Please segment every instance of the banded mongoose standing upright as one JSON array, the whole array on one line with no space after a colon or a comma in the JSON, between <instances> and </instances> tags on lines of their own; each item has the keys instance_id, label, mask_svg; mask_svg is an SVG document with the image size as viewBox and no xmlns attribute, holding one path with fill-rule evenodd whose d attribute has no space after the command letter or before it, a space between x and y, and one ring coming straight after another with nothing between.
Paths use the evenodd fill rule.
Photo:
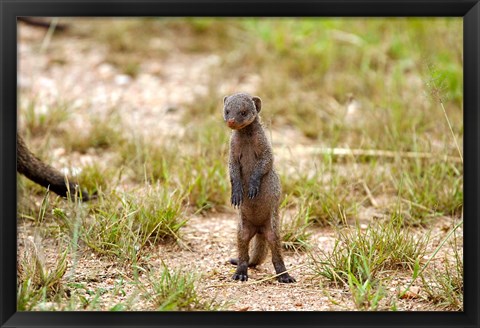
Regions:
<instances>
[{"instance_id":1,"label":"banded mongoose standing upright","mask_svg":"<svg viewBox=\"0 0 480 328\"><path fill-rule=\"evenodd\" d=\"M67 182L64 175L51 166L43 162L32 153L30 151L21 137L17 132L17 171L36 183L50 190L63 197L67 197L68 192L70 192L72 196L77 192L81 192L78 189L78 184L72 181ZM88 200L90 195L85 191L81 191L82 200Z\"/></svg>"},{"instance_id":2,"label":"banded mongoose standing upright","mask_svg":"<svg viewBox=\"0 0 480 328\"><path fill-rule=\"evenodd\" d=\"M232 278L236 280L244 281L248 279L248 266L253 267L263 262L267 252L266 243L270 247L272 254L272 260L279 282L288 283L295 282L295 279L288 274L281 253L281 243L279 231L279 215L278 211L281 193L281 186L279 178L273 168L273 151L261 124L258 115L261 109L262 103L259 97L253 97L245 93L239 93L224 97L224 120L232 131L230 143L229 164L229 170L232 189L231 204L239 209L239 220L237 236L238 258L229 261L238 266ZM252 255L249 257L249 243L254 236Z\"/></svg>"}]
</instances>

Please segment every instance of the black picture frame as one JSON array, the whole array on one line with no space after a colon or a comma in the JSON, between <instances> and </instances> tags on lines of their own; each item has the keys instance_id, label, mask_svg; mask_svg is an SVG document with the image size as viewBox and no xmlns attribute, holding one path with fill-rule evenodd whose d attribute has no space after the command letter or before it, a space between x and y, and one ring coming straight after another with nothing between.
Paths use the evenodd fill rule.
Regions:
<instances>
[{"instance_id":1,"label":"black picture frame","mask_svg":"<svg viewBox=\"0 0 480 328\"><path fill-rule=\"evenodd\" d=\"M0 327L7 327L155 327L198 327L202 326L243 327L269 326L284 327L377 327L381 326L404 327L479 327L479 264L480 234L478 221L479 214L479 158L480 122L479 118L480 78L479 70L480 6L477 0L340 0L262 1L166 0L143 0L92 1L66 0L62 1L48 0L14 1L0 0L1 26L0 60L2 68L0 94L1 101L0 120L1 147L2 153L0 167ZM464 27L464 220L464 231L465 295L463 312L384 312L380 313L364 312L255 312L169 312L165 313L145 312L16 312L16 139L17 77L16 16L154 16L225 16L236 17L249 16L274 17L279 16L302 17L312 16L363 17L381 16L385 17L404 16L430 17L434 16L463 17Z\"/></svg>"}]
</instances>

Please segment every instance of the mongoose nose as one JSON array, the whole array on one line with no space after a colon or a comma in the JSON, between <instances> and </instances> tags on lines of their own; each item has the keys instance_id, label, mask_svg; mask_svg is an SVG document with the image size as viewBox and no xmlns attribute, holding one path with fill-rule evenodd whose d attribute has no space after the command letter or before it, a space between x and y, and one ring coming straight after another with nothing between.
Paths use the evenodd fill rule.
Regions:
<instances>
[{"instance_id":1,"label":"mongoose nose","mask_svg":"<svg viewBox=\"0 0 480 328\"><path fill-rule=\"evenodd\" d=\"M231 119L227 120L227 124L230 128L231 127L234 125L235 121L234 119Z\"/></svg>"}]
</instances>

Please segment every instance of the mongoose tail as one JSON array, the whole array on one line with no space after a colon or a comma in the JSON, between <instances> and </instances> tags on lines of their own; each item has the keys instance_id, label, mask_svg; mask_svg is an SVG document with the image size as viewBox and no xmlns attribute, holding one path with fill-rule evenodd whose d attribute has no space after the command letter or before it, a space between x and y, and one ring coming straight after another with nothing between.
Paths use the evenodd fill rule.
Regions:
<instances>
[{"instance_id":1,"label":"mongoose tail","mask_svg":"<svg viewBox=\"0 0 480 328\"><path fill-rule=\"evenodd\" d=\"M65 176L51 166L43 162L32 153L30 151L21 137L17 133L17 171L36 183L50 190L63 197L67 197L69 191L72 195L79 191L78 188L79 188L78 184L72 181L66 182ZM91 199L86 191L81 191L81 198L85 201Z\"/></svg>"}]
</instances>

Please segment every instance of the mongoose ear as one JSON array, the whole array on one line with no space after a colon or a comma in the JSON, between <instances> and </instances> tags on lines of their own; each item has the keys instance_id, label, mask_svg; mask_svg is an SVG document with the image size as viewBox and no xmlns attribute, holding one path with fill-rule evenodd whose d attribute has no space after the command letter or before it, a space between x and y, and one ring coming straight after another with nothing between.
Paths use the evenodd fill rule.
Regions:
<instances>
[{"instance_id":1,"label":"mongoose ear","mask_svg":"<svg viewBox=\"0 0 480 328\"><path fill-rule=\"evenodd\" d=\"M228 97L228 96L225 96L223 99L223 100L224 105L226 101Z\"/></svg>"},{"instance_id":2,"label":"mongoose ear","mask_svg":"<svg viewBox=\"0 0 480 328\"><path fill-rule=\"evenodd\" d=\"M261 99L259 97L255 96L253 96L252 99L255 105L257 112L260 112L261 111L262 103Z\"/></svg>"}]
</instances>

